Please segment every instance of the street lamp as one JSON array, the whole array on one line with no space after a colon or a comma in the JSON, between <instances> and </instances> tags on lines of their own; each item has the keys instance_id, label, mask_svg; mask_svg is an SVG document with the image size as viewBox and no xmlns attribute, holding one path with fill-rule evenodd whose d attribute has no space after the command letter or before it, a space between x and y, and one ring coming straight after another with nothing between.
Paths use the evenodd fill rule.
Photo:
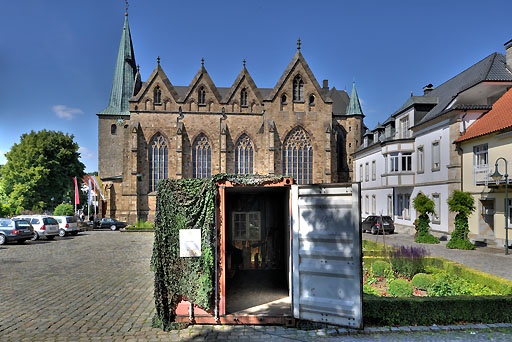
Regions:
<instances>
[{"instance_id":1,"label":"street lamp","mask_svg":"<svg viewBox=\"0 0 512 342\"><path fill-rule=\"evenodd\" d=\"M508 204L508 176L507 165L508 163L506 159L500 156L495 163L495 171L490 177L497 182L496 183L497 185L504 176L505 179L505 204L504 208L505 222L505 254L507 255L509 254L508 233L508 215L509 211ZM498 168L498 160L503 160L505 164L505 174L503 175L499 173Z\"/></svg>"}]
</instances>

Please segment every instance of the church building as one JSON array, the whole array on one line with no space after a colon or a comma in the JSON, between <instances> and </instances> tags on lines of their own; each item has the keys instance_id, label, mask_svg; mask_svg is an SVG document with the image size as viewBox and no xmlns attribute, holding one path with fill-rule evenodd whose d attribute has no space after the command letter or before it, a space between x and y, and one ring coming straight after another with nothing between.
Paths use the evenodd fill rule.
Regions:
<instances>
[{"instance_id":1,"label":"church building","mask_svg":"<svg viewBox=\"0 0 512 342\"><path fill-rule=\"evenodd\" d=\"M105 198L100 209L100 217L112 217L132 223L140 219L152 221L155 217L157 184L161 179L204 178L220 173L249 174L262 174L290 176L299 184L324 183L339 183L352 181L352 153L360 146L365 128L359 99L354 84L349 98L347 91L330 88L327 79L319 84L301 52L301 41L297 41L297 49L291 60L273 88L258 88L244 62L237 77L230 87L218 87L208 74L203 59L195 76L188 85L174 85L162 68L159 56L152 74L143 82L137 66L126 13L114 74L108 106L98 114L98 170Z\"/></svg>"}]
</instances>

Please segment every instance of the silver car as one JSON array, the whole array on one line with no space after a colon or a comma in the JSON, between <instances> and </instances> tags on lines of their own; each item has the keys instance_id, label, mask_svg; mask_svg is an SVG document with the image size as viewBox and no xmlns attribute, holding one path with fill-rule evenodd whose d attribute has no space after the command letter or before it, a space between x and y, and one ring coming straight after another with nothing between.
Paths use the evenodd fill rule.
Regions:
<instances>
[{"instance_id":1,"label":"silver car","mask_svg":"<svg viewBox=\"0 0 512 342\"><path fill-rule=\"evenodd\" d=\"M53 216L55 219L59 224L59 236L63 237L69 234L73 235L77 235L80 230L77 219L75 216Z\"/></svg>"},{"instance_id":2,"label":"silver car","mask_svg":"<svg viewBox=\"0 0 512 342\"><path fill-rule=\"evenodd\" d=\"M59 225L57 221L53 217L45 215L20 215L15 217L17 218L26 220L30 222L34 229L34 233L32 239L33 241L37 240L42 237L46 237L48 240L52 240L59 235Z\"/></svg>"}]
</instances>

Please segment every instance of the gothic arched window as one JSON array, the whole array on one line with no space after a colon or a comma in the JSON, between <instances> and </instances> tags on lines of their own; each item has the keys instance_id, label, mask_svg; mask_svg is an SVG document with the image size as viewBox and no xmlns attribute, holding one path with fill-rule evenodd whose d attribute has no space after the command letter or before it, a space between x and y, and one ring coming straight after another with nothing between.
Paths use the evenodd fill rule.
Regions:
<instances>
[{"instance_id":1,"label":"gothic arched window","mask_svg":"<svg viewBox=\"0 0 512 342\"><path fill-rule=\"evenodd\" d=\"M304 101L304 97L303 93L304 83L300 75L298 75L294 78L293 83L293 101Z\"/></svg>"},{"instance_id":2,"label":"gothic arched window","mask_svg":"<svg viewBox=\"0 0 512 342\"><path fill-rule=\"evenodd\" d=\"M254 151L252 142L248 135L244 133L241 135L236 144L235 155L235 174L253 174L253 151Z\"/></svg>"},{"instance_id":3,"label":"gothic arched window","mask_svg":"<svg viewBox=\"0 0 512 342\"><path fill-rule=\"evenodd\" d=\"M157 104L161 104L161 90L159 86L156 86L154 89L154 103Z\"/></svg>"},{"instance_id":4,"label":"gothic arched window","mask_svg":"<svg viewBox=\"0 0 512 342\"><path fill-rule=\"evenodd\" d=\"M211 147L207 137L201 133L195 140L193 144L192 156L193 178L206 178L211 176Z\"/></svg>"},{"instance_id":5,"label":"gothic arched window","mask_svg":"<svg viewBox=\"0 0 512 342\"><path fill-rule=\"evenodd\" d=\"M290 132L284 142L283 147L283 175L288 175L293 177L298 184L308 184L312 183L313 165L313 151L310 137L304 129L297 127Z\"/></svg>"},{"instance_id":6,"label":"gothic arched window","mask_svg":"<svg viewBox=\"0 0 512 342\"><path fill-rule=\"evenodd\" d=\"M166 141L164 137L159 133L152 138L150 143L149 158L149 191L151 192L156 191L158 182L163 179L168 178L168 146Z\"/></svg>"},{"instance_id":7,"label":"gothic arched window","mask_svg":"<svg viewBox=\"0 0 512 342\"><path fill-rule=\"evenodd\" d=\"M243 106L247 106L247 102L248 94L246 89L244 87L241 91L240 96L240 105Z\"/></svg>"},{"instance_id":8,"label":"gothic arched window","mask_svg":"<svg viewBox=\"0 0 512 342\"><path fill-rule=\"evenodd\" d=\"M205 96L206 94L204 86L201 86L198 91L198 104L200 105L204 105L206 104L206 100Z\"/></svg>"}]
</instances>

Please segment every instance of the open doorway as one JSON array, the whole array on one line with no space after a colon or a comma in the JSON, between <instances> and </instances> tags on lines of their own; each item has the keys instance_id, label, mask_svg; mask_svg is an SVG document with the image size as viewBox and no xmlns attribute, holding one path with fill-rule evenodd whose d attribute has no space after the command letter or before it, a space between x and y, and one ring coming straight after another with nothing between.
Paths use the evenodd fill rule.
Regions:
<instances>
[{"instance_id":1,"label":"open doorway","mask_svg":"<svg viewBox=\"0 0 512 342\"><path fill-rule=\"evenodd\" d=\"M289 315L291 311L289 293L289 267L290 245L289 218L289 189L285 187L267 188L234 187L226 189L225 237L226 245L226 314L264 314L273 316L284 315Z\"/></svg>"}]
</instances>

